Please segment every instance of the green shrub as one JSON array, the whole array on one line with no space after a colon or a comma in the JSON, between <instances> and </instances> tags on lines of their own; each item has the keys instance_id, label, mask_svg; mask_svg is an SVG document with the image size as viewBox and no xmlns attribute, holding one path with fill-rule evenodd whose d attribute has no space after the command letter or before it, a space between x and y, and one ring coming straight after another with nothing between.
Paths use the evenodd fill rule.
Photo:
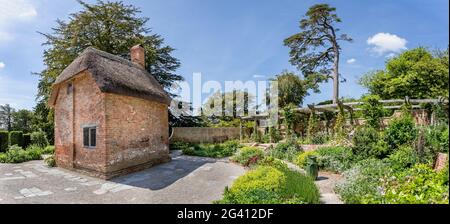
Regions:
<instances>
[{"instance_id":1,"label":"green shrub","mask_svg":"<svg viewBox=\"0 0 450 224\"><path fill-rule=\"evenodd\" d=\"M378 187L382 185L381 181L391 176L392 170L389 166L389 164L380 160L371 158L366 160L360 161L354 166L350 169L344 172L345 181L338 183L335 189L345 203L350 204L358 204L367 202L367 198L371 198L378 199L382 197L382 190Z\"/></svg>"},{"instance_id":2,"label":"green shrub","mask_svg":"<svg viewBox=\"0 0 450 224\"><path fill-rule=\"evenodd\" d=\"M419 162L420 158L417 152L413 147L409 146L402 146L394 153L390 155L387 161L389 162L391 167L395 170L401 170L412 167L414 165Z\"/></svg>"},{"instance_id":3,"label":"green shrub","mask_svg":"<svg viewBox=\"0 0 450 224\"><path fill-rule=\"evenodd\" d=\"M25 148L28 147L31 143L31 134L23 134L23 145L24 143L23 147Z\"/></svg>"},{"instance_id":4,"label":"green shrub","mask_svg":"<svg viewBox=\"0 0 450 224\"><path fill-rule=\"evenodd\" d=\"M183 149L191 147L192 145L191 143L183 142L170 142L169 147L170 150L183 150Z\"/></svg>"},{"instance_id":5,"label":"green shrub","mask_svg":"<svg viewBox=\"0 0 450 224\"><path fill-rule=\"evenodd\" d=\"M390 179L384 183L385 193L382 198L372 198L370 197L366 199L366 203L400 204L449 204L448 167L448 165L444 171L436 172L428 166L423 164L418 164L413 167L397 174L395 178Z\"/></svg>"},{"instance_id":6,"label":"green shrub","mask_svg":"<svg viewBox=\"0 0 450 224\"><path fill-rule=\"evenodd\" d=\"M219 203L230 204L271 204L275 203L279 204L284 203L305 203L312 204L319 203L319 192L312 179L297 172L291 170L284 165L283 167L277 167L261 165L235 180L231 188L225 190L223 199L217 202Z\"/></svg>"},{"instance_id":7,"label":"green shrub","mask_svg":"<svg viewBox=\"0 0 450 224\"><path fill-rule=\"evenodd\" d=\"M279 159L288 161L293 162L302 151L301 147L297 144L298 143L294 140L283 143L278 143L275 147L271 147L268 152L268 155Z\"/></svg>"},{"instance_id":8,"label":"green shrub","mask_svg":"<svg viewBox=\"0 0 450 224\"><path fill-rule=\"evenodd\" d=\"M264 157L264 152L260 149L256 147L244 147L240 149L239 149L237 153L231 158L231 160L245 166L255 165L258 161Z\"/></svg>"},{"instance_id":9,"label":"green shrub","mask_svg":"<svg viewBox=\"0 0 450 224\"><path fill-rule=\"evenodd\" d=\"M31 133L31 143L37 145L41 147L45 147L50 144L49 143L46 136L45 132L41 131L39 131Z\"/></svg>"},{"instance_id":10,"label":"green shrub","mask_svg":"<svg viewBox=\"0 0 450 224\"><path fill-rule=\"evenodd\" d=\"M368 125L376 129L380 129L381 120L385 113L384 109L383 108L383 104L380 102L381 98L377 95L370 95L363 97L363 104L361 107L363 110L363 115L366 120Z\"/></svg>"},{"instance_id":11,"label":"green shrub","mask_svg":"<svg viewBox=\"0 0 450 224\"><path fill-rule=\"evenodd\" d=\"M53 146L49 146L51 145L47 146L43 149L42 150L42 154L54 154L55 152L55 147Z\"/></svg>"},{"instance_id":12,"label":"green shrub","mask_svg":"<svg viewBox=\"0 0 450 224\"><path fill-rule=\"evenodd\" d=\"M52 155L48 157L44 160L46 164L50 167L55 167L56 165L56 161L54 157L54 155Z\"/></svg>"},{"instance_id":13,"label":"green shrub","mask_svg":"<svg viewBox=\"0 0 450 224\"><path fill-rule=\"evenodd\" d=\"M218 144L192 144L191 146L182 149L183 154L187 155L204 157L221 158L231 156L235 153L240 146L239 142L235 140L231 140L233 141L228 141L224 143Z\"/></svg>"},{"instance_id":14,"label":"green shrub","mask_svg":"<svg viewBox=\"0 0 450 224\"><path fill-rule=\"evenodd\" d=\"M269 134L272 139L273 144L274 143L278 143L282 138L281 134L279 130L280 129L278 129L274 127L272 127L271 129L270 127Z\"/></svg>"},{"instance_id":15,"label":"green shrub","mask_svg":"<svg viewBox=\"0 0 450 224\"><path fill-rule=\"evenodd\" d=\"M40 160L41 158L41 149L38 147L32 146L27 149L28 150L23 150L20 146L16 145L14 145L10 147L6 153L2 153L1 152L2 156L0 156L0 162L5 163L19 163L32 160Z\"/></svg>"},{"instance_id":16,"label":"green shrub","mask_svg":"<svg viewBox=\"0 0 450 224\"><path fill-rule=\"evenodd\" d=\"M372 158L383 158L387 156L390 152L389 148L382 139L379 132L375 128L368 126L364 126L362 127L358 127L355 131L353 139L353 144L352 149L355 156L361 159Z\"/></svg>"},{"instance_id":17,"label":"green shrub","mask_svg":"<svg viewBox=\"0 0 450 224\"><path fill-rule=\"evenodd\" d=\"M317 162L320 169L341 173L349 169L353 165L354 157L351 149L346 147L324 147L317 150L315 154L316 154Z\"/></svg>"},{"instance_id":18,"label":"green shrub","mask_svg":"<svg viewBox=\"0 0 450 224\"><path fill-rule=\"evenodd\" d=\"M415 123L411 115L405 113L401 117L393 119L389 124L385 132L385 140L388 145L390 149L396 149L405 144L410 144L416 139L418 132L415 126Z\"/></svg>"},{"instance_id":19,"label":"green shrub","mask_svg":"<svg viewBox=\"0 0 450 224\"><path fill-rule=\"evenodd\" d=\"M295 161L295 164L302 168L304 168L306 166L306 162L309 156L317 156L317 152L315 151L308 151L306 152L300 153L297 157Z\"/></svg>"},{"instance_id":20,"label":"green shrub","mask_svg":"<svg viewBox=\"0 0 450 224\"><path fill-rule=\"evenodd\" d=\"M10 132L9 133L9 144L10 146L17 145L21 147L25 146L24 145L23 138L23 132L19 131L12 131Z\"/></svg>"},{"instance_id":21,"label":"green shrub","mask_svg":"<svg viewBox=\"0 0 450 224\"><path fill-rule=\"evenodd\" d=\"M449 147L449 127L446 123L445 125L441 125L428 127L425 131L425 144L429 151L436 153L439 152L448 153Z\"/></svg>"},{"instance_id":22,"label":"green shrub","mask_svg":"<svg viewBox=\"0 0 450 224\"><path fill-rule=\"evenodd\" d=\"M3 152L4 152L8 149L9 141L9 133L6 131L0 131L0 153Z\"/></svg>"}]
</instances>

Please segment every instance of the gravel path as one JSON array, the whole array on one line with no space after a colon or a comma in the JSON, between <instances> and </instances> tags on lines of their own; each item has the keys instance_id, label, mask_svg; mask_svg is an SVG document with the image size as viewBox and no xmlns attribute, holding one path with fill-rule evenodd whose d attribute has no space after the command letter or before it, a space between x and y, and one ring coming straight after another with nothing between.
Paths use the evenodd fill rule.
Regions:
<instances>
[{"instance_id":1,"label":"gravel path","mask_svg":"<svg viewBox=\"0 0 450 224\"><path fill-rule=\"evenodd\" d=\"M343 180L343 178L341 175L332 173L330 172L323 172L321 171L317 180L316 181L316 185L318 186L321 196L320 201L324 204L342 204L344 203L340 200L338 195L334 192L334 188L339 181Z\"/></svg>"}]
</instances>

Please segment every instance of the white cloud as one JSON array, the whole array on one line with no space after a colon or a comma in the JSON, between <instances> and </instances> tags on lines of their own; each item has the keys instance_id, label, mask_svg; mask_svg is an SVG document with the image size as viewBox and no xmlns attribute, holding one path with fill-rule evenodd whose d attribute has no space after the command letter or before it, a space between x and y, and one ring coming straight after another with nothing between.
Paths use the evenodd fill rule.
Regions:
<instances>
[{"instance_id":1,"label":"white cloud","mask_svg":"<svg viewBox=\"0 0 450 224\"><path fill-rule=\"evenodd\" d=\"M376 53L380 55L387 53L398 53L406 49L407 40L398 36L394 34L386 33L378 33L373 36L368 38L367 43L368 44L372 46L371 50Z\"/></svg>"},{"instance_id":2,"label":"white cloud","mask_svg":"<svg viewBox=\"0 0 450 224\"><path fill-rule=\"evenodd\" d=\"M352 64L356 62L356 59L354 58L350 58L352 59L348 59L347 62L348 64Z\"/></svg>"},{"instance_id":3,"label":"white cloud","mask_svg":"<svg viewBox=\"0 0 450 224\"><path fill-rule=\"evenodd\" d=\"M12 40L14 37L10 30L11 26L12 27L18 22L28 21L32 18L37 17L37 11L33 5L26 0L0 0L0 43Z\"/></svg>"},{"instance_id":4,"label":"white cloud","mask_svg":"<svg viewBox=\"0 0 450 224\"><path fill-rule=\"evenodd\" d=\"M5 68L6 64L5 66L5 63L0 61L0 70L4 68Z\"/></svg>"}]
</instances>

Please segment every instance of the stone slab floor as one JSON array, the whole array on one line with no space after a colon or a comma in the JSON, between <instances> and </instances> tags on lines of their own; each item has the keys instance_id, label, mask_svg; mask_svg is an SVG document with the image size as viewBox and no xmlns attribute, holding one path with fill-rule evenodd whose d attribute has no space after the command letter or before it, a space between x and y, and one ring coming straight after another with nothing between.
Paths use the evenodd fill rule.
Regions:
<instances>
[{"instance_id":1,"label":"stone slab floor","mask_svg":"<svg viewBox=\"0 0 450 224\"><path fill-rule=\"evenodd\" d=\"M181 155L179 151L173 151L171 162L153 167L143 171L116 178L108 181L102 180L59 168L48 168L43 161L32 161L19 164L0 164L0 204L5 203L63 203L67 204L74 203L153 203L157 204L200 203L208 203L221 198L225 186L230 186L235 178L244 174L245 169L224 159L217 159L193 157Z\"/></svg>"}]
</instances>

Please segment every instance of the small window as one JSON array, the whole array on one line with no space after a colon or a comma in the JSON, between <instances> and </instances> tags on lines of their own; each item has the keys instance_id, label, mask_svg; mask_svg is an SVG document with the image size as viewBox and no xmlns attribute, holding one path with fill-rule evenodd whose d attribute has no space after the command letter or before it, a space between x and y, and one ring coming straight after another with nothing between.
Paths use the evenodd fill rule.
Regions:
<instances>
[{"instance_id":1,"label":"small window","mask_svg":"<svg viewBox=\"0 0 450 224\"><path fill-rule=\"evenodd\" d=\"M84 147L91 148L95 148L96 146L96 127L94 126L90 127L84 127L83 130L83 143Z\"/></svg>"},{"instance_id":2,"label":"small window","mask_svg":"<svg viewBox=\"0 0 450 224\"><path fill-rule=\"evenodd\" d=\"M67 94L68 94L72 93L73 89L73 84L71 83L70 82L67 86Z\"/></svg>"}]
</instances>

